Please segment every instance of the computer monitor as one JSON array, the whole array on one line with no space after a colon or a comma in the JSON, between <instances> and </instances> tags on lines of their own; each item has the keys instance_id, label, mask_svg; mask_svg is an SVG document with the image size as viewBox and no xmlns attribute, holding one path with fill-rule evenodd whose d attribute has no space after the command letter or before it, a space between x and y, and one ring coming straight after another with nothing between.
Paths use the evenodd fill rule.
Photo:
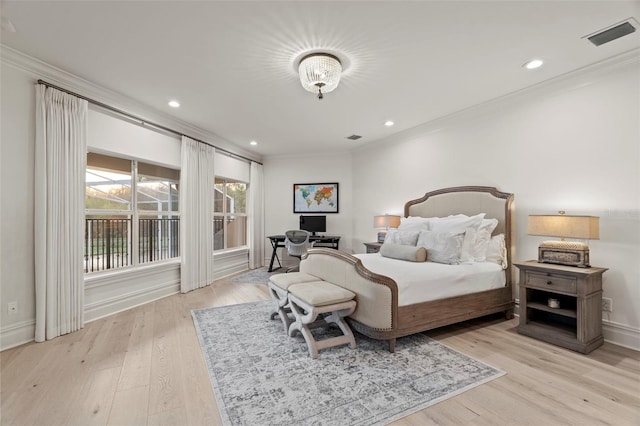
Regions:
<instances>
[{"instance_id":1,"label":"computer monitor","mask_svg":"<svg viewBox=\"0 0 640 426\"><path fill-rule=\"evenodd\" d=\"M312 235L316 235L316 233L326 232L326 216L307 216L301 215L300 218L299 227L301 230L305 230L312 233Z\"/></svg>"}]
</instances>

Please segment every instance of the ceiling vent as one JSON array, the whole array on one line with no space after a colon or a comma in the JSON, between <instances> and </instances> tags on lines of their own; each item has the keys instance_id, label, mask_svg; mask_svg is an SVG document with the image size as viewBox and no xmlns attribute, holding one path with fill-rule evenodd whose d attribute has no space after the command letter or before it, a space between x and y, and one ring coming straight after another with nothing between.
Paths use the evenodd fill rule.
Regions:
<instances>
[{"instance_id":1,"label":"ceiling vent","mask_svg":"<svg viewBox=\"0 0 640 426\"><path fill-rule=\"evenodd\" d=\"M635 32L639 25L635 19L629 17L629 19L599 31L590 35L585 36L588 40L596 46L599 46Z\"/></svg>"},{"instance_id":2,"label":"ceiling vent","mask_svg":"<svg viewBox=\"0 0 640 426\"><path fill-rule=\"evenodd\" d=\"M361 136L356 134L352 134L352 135L346 137L346 139L353 140L357 140L363 137Z\"/></svg>"}]
</instances>

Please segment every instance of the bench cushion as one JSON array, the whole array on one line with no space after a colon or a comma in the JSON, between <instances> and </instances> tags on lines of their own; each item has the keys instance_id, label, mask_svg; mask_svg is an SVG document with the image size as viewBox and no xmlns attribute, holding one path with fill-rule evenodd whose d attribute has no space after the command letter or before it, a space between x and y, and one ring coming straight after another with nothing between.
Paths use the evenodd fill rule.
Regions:
<instances>
[{"instance_id":1,"label":"bench cushion","mask_svg":"<svg viewBox=\"0 0 640 426\"><path fill-rule=\"evenodd\" d=\"M288 272L290 273L276 274L271 276L269 280L275 285L280 288L284 290L288 290L291 285L303 283L308 282L318 281L320 279L310 274L302 272Z\"/></svg>"},{"instance_id":2,"label":"bench cushion","mask_svg":"<svg viewBox=\"0 0 640 426\"><path fill-rule=\"evenodd\" d=\"M312 306L323 306L335 304L351 300L355 297L355 293L334 284L324 281L315 281L292 285L288 288L289 292L308 304Z\"/></svg>"}]
</instances>

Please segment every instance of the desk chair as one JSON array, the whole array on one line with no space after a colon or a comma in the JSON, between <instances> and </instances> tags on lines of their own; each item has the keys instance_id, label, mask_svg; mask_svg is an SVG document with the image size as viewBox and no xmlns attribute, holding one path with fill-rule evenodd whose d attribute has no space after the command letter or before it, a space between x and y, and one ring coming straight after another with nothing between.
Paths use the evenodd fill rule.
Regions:
<instances>
[{"instance_id":1,"label":"desk chair","mask_svg":"<svg viewBox=\"0 0 640 426\"><path fill-rule=\"evenodd\" d=\"M307 249L313 245L309 241L310 234L306 231L302 230L290 230L285 232L285 246L290 256L296 257L300 259L302 255L306 253ZM287 272L295 271L298 270L299 266L288 268Z\"/></svg>"}]
</instances>

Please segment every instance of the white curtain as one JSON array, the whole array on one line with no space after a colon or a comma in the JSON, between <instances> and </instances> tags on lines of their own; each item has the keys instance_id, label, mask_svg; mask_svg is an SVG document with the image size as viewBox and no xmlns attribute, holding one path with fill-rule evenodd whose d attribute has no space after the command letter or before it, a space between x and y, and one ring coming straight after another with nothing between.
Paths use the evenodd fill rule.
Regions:
<instances>
[{"instance_id":1,"label":"white curtain","mask_svg":"<svg viewBox=\"0 0 640 426\"><path fill-rule=\"evenodd\" d=\"M263 166L255 162L251 162L250 174L249 197L249 269L261 268L264 264L264 245L265 241L264 228L264 201Z\"/></svg>"},{"instance_id":2,"label":"white curtain","mask_svg":"<svg viewBox=\"0 0 640 426\"><path fill-rule=\"evenodd\" d=\"M35 243L36 318L35 341L40 342L81 329L84 325L84 293L83 252L86 154L88 127L88 102L55 89L37 84L36 89L36 136L35 159L35 215L34 219Z\"/></svg>"},{"instance_id":3,"label":"white curtain","mask_svg":"<svg viewBox=\"0 0 640 426\"><path fill-rule=\"evenodd\" d=\"M215 183L214 164L215 148L183 136L181 152L180 197L181 225L180 235L181 247L181 292L183 293L212 284L214 278L213 253L213 239L214 235L213 224L214 194Z\"/></svg>"}]
</instances>

